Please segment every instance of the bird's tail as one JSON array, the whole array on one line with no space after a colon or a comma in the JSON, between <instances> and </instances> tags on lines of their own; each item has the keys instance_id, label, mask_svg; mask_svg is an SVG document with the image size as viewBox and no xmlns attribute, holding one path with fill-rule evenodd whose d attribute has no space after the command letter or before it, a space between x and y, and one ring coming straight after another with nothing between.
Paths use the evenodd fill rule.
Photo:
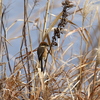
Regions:
<instances>
[{"instance_id":1,"label":"bird's tail","mask_svg":"<svg viewBox=\"0 0 100 100\"><path fill-rule=\"evenodd\" d=\"M43 63L42 59L40 62L41 62L41 72L44 72Z\"/></svg>"}]
</instances>

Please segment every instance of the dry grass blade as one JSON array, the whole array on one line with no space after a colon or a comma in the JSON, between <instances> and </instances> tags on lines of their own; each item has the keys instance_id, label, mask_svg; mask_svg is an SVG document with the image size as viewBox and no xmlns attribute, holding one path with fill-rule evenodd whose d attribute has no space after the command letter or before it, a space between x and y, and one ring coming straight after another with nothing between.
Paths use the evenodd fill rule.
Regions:
<instances>
[{"instance_id":1,"label":"dry grass blade","mask_svg":"<svg viewBox=\"0 0 100 100\"><path fill-rule=\"evenodd\" d=\"M2 14L2 0L0 0L0 18Z\"/></svg>"},{"instance_id":2,"label":"dry grass blade","mask_svg":"<svg viewBox=\"0 0 100 100\"><path fill-rule=\"evenodd\" d=\"M14 37L7 40L9 41L13 40L24 37L22 36L17 36L19 37Z\"/></svg>"},{"instance_id":3,"label":"dry grass blade","mask_svg":"<svg viewBox=\"0 0 100 100\"><path fill-rule=\"evenodd\" d=\"M73 46L73 43L71 43L68 47L63 53L62 56L66 55L65 54L68 50L69 49Z\"/></svg>"},{"instance_id":4,"label":"dry grass blade","mask_svg":"<svg viewBox=\"0 0 100 100\"><path fill-rule=\"evenodd\" d=\"M62 15L63 13L62 11L59 15L58 14L54 20L53 20L46 33L49 33L54 26L58 21Z\"/></svg>"},{"instance_id":5,"label":"dry grass blade","mask_svg":"<svg viewBox=\"0 0 100 100\"><path fill-rule=\"evenodd\" d=\"M82 36L82 37L88 45L90 41L91 45L92 43L89 32L85 29L87 28L83 28L81 27L79 28L78 28L74 30L73 30L67 34L66 35L65 37L67 37L76 32L79 32L80 36ZM89 27L89 26L88 25L88 27Z\"/></svg>"},{"instance_id":6,"label":"dry grass blade","mask_svg":"<svg viewBox=\"0 0 100 100\"><path fill-rule=\"evenodd\" d=\"M50 0L47 0L47 4L45 16L44 21L43 34L43 38L42 42L44 39L45 34L46 36L45 30L46 32L46 27L48 16L49 9L50 5Z\"/></svg>"},{"instance_id":7,"label":"dry grass blade","mask_svg":"<svg viewBox=\"0 0 100 100\"><path fill-rule=\"evenodd\" d=\"M56 23L57 23L61 16L62 16L63 12L62 12L58 15L57 15L55 19L54 19L46 32L46 34L49 34L52 29ZM44 36L44 40L46 37L47 36Z\"/></svg>"},{"instance_id":8,"label":"dry grass blade","mask_svg":"<svg viewBox=\"0 0 100 100\"><path fill-rule=\"evenodd\" d=\"M0 25L0 76L1 74L0 81L0 100L99 100L100 98L100 38L100 9L99 4L100 6L100 0L81 0L75 1L76 5L74 6L71 0L64 0L62 3L62 0L57 0L59 1L54 0L50 1L51 0L25 0L23 1L17 0L17 4L20 1L20 5L25 5L21 7L21 9L19 5L18 9L20 8L20 11L15 11L16 5L14 7L12 1L12 0L9 1L8 6L4 1L0 0L0 16L1 18ZM45 70L42 74L38 60L37 53L38 41L44 41L51 45L48 48L48 52L49 50L47 62L45 65ZM10 8L13 6L13 10L9 10L9 6ZM12 47L8 44L13 45Z\"/></svg>"},{"instance_id":9,"label":"dry grass blade","mask_svg":"<svg viewBox=\"0 0 100 100\"><path fill-rule=\"evenodd\" d=\"M96 64L99 65L100 63L100 37L98 41L98 42L97 55Z\"/></svg>"}]
</instances>

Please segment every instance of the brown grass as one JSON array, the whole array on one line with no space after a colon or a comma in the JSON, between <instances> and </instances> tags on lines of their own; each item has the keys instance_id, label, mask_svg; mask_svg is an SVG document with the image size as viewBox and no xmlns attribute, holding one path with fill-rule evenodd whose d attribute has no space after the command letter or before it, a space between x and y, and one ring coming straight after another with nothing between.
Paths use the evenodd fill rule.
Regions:
<instances>
[{"instance_id":1,"label":"brown grass","mask_svg":"<svg viewBox=\"0 0 100 100\"><path fill-rule=\"evenodd\" d=\"M74 1L74 4L68 0L64 0L61 5L62 0L58 0L58 2L61 1L59 5L56 4L55 0L47 0L45 7L37 10L36 13L33 13L35 8L40 5L42 1L36 0L30 4L28 0L24 0L23 18L15 19L7 28L6 26L8 19L4 20L9 12L10 5L4 5L2 0L0 0L0 19L1 17L0 26L0 70L0 76L1 74L0 81L0 100L100 100L100 79L99 75L100 75L99 69L100 61L100 33L99 35L100 29L100 19L99 4L94 4L98 0L93 1L89 0L84 1L83 7L80 6L82 0ZM49 53L47 61L45 74L41 73L38 61L36 52L38 45L41 41L45 41L50 44ZM11 56L10 55L9 50L12 45L12 40L17 42L21 39L17 53ZM8 36L9 31L19 22L23 22L16 28L18 29L13 29L12 34L9 39ZM53 12L54 9L58 9L62 6L62 10L60 13L58 10L58 15L55 15ZM45 17L42 19L38 16L37 11L41 13ZM32 35L33 34L38 37L35 42L36 37L33 38ZM19 36L15 35L18 31ZM76 21L78 18L78 24ZM13 60L13 65L12 63Z\"/></svg>"}]
</instances>

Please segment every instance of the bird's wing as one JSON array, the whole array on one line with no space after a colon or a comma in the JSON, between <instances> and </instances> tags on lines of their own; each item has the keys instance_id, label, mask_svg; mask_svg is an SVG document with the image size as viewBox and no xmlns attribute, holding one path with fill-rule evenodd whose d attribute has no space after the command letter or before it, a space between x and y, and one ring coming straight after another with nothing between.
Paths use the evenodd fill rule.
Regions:
<instances>
[{"instance_id":1,"label":"bird's wing","mask_svg":"<svg viewBox=\"0 0 100 100\"><path fill-rule=\"evenodd\" d=\"M37 51L39 62L42 58L42 56L44 52L44 47L38 47Z\"/></svg>"}]
</instances>

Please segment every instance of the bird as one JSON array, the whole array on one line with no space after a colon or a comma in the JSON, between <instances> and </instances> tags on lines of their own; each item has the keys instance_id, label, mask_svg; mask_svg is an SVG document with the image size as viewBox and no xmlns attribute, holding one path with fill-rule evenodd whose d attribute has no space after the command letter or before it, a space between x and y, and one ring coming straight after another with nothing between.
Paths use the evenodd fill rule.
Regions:
<instances>
[{"instance_id":1,"label":"bird","mask_svg":"<svg viewBox=\"0 0 100 100\"><path fill-rule=\"evenodd\" d=\"M38 47L37 50L38 59L41 67L41 72L44 72L43 61L45 61L46 61L48 53L48 48L47 47L49 46L48 43L44 42L41 42ZM45 62L45 63L46 63L47 62Z\"/></svg>"}]
</instances>

